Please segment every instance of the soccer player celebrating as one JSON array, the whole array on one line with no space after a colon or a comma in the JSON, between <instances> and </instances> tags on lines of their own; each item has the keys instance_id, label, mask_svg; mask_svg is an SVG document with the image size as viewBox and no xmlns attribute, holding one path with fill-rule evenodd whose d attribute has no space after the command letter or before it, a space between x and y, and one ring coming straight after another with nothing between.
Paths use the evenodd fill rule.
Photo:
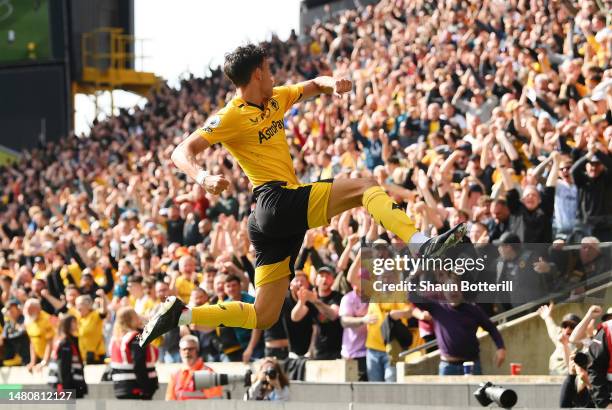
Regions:
<instances>
[{"instance_id":1,"label":"soccer player celebrating","mask_svg":"<svg viewBox=\"0 0 612 410\"><path fill-rule=\"evenodd\" d=\"M351 80L328 77L320 77L294 85L275 87L265 49L254 45L246 45L225 56L224 72L237 88L236 95L227 105L207 120L204 126L187 137L173 152L172 159L176 166L212 194L219 195L230 183L221 175L210 175L196 160L197 155L216 143L221 143L237 161L254 187L256 206L248 221L249 236L256 252L256 269L255 278L256 296L254 304L234 301L188 308L177 297L169 297L157 314L151 319L142 332L140 343L145 345L176 326L192 323L213 328L221 325L254 329L266 329L277 321L294 267L295 260L308 229L327 225L332 217L357 206L364 206L377 223L393 233L424 257L437 255L460 241L465 234L465 225L460 225L440 236L429 239L417 231L412 221L372 178L326 180L302 185L296 177L284 129L284 114L294 104L322 93L340 95L352 91Z\"/></svg>"}]
</instances>

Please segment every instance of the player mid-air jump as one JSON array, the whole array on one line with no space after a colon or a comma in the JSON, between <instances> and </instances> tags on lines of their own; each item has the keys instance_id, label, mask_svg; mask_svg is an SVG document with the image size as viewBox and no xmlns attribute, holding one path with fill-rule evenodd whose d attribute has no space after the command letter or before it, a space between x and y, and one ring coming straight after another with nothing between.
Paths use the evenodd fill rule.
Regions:
<instances>
[{"instance_id":1,"label":"player mid-air jump","mask_svg":"<svg viewBox=\"0 0 612 410\"><path fill-rule=\"evenodd\" d=\"M296 177L284 129L284 115L292 105L322 93L340 95L352 91L351 80L320 77L294 85L275 87L265 49L254 45L241 46L225 57L224 72L237 88L235 97L223 108L207 120L204 126L187 137L173 152L172 159L176 166L212 194L220 194L230 183L221 175L211 175L202 168L196 159L197 155L216 143L221 143L237 161L254 187L256 206L248 221L249 236L256 252L256 269L255 278L256 296L254 304L234 301L189 308L177 297L169 297L160 310L146 325L141 336L140 344L144 345L177 326L191 323L208 327L220 326L265 329L273 325L278 319L298 252L308 229L327 225L332 217L352 208L363 205L376 222L399 237L402 241L416 246L420 256L427 257L437 255L460 241L465 234L465 224L458 225L442 235L429 239L417 231L413 222L372 178L361 178L326 180L302 185Z\"/></svg>"}]
</instances>

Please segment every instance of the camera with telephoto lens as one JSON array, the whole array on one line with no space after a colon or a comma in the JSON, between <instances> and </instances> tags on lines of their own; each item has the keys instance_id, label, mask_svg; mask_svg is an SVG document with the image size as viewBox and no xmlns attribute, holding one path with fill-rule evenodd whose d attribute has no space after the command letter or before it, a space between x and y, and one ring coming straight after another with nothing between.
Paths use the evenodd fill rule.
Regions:
<instances>
[{"instance_id":1,"label":"camera with telephoto lens","mask_svg":"<svg viewBox=\"0 0 612 410\"><path fill-rule=\"evenodd\" d=\"M193 374L194 385L196 390L200 390L216 386L220 386L232 384L238 384L242 383L245 387L251 387L251 379L252 371L248 370L244 375L228 374L214 373L204 370L202 371L195 371Z\"/></svg>"},{"instance_id":2,"label":"camera with telephoto lens","mask_svg":"<svg viewBox=\"0 0 612 410\"><path fill-rule=\"evenodd\" d=\"M516 405L518 397L514 390L504 388L503 386L494 385L490 382L488 382L479 384L479 389L473 393L475 397L481 406L486 407L493 403L495 403L499 408L510 409Z\"/></svg>"},{"instance_id":3,"label":"camera with telephoto lens","mask_svg":"<svg viewBox=\"0 0 612 410\"><path fill-rule=\"evenodd\" d=\"M587 369L589 362L589 358L586 354L581 352L577 352L574 357L574 363L583 369Z\"/></svg>"},{"instance_id":4,"label":"camera with telephoto lens","mask_svg":"<svg viewBox=\"0 0 612 410\"><path fill-rule=\"evenodd\" d=\"M269 368L265 370L264 374L272 380L276 379L278 375L277 370L274 368Z\"/></svg>"}]
</instances>

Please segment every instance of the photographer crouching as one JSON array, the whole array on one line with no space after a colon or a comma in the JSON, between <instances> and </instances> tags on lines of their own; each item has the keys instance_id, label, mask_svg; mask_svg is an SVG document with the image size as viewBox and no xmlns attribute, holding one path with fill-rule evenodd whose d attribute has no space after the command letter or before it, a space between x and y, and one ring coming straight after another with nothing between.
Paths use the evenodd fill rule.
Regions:
<instances>
[{"instance_id":1,"label":"photographer crouching","mask_svg":"<svg viewBox=\"0 0 612 410\"><path fill-rule=\"evenodd\" d=\"M248 390L244 400L258 400L281 401L285 401L289 400L289 382L285 374L280 367L276 359L268 357L261 360L256 380Z\"/></svg>"},{"instance_id":2,"label":"photographer crouching","mask_svg":"<svg viewBox=\"0 0 612 410\"><path fill-rule=\"evenodd\" d=\"M591 397L592 386L588 376L589 356L582 352L577 352L570 357L570 361L568 367L568 374L563 384L561 389L560 408L591 408L595 407Z\"/></svg>"}]
</instances>

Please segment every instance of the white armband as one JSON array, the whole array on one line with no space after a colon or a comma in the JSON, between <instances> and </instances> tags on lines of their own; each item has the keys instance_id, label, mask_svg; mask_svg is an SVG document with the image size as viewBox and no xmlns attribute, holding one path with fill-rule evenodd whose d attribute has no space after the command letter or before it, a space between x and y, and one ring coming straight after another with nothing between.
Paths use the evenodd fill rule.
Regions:
<instances>
[{"instance_id":1,"label":"white armband","mask_svg":"<svg viewBox=\"0 0 612 410\"><path fill-rule=\"evenodd\" d=\"M206 178L207 176L208 178L209 174L206 170L200 170L197 175L196 177L196 181L199 185L203 185Z\"/></svg>"}]
</instances>

